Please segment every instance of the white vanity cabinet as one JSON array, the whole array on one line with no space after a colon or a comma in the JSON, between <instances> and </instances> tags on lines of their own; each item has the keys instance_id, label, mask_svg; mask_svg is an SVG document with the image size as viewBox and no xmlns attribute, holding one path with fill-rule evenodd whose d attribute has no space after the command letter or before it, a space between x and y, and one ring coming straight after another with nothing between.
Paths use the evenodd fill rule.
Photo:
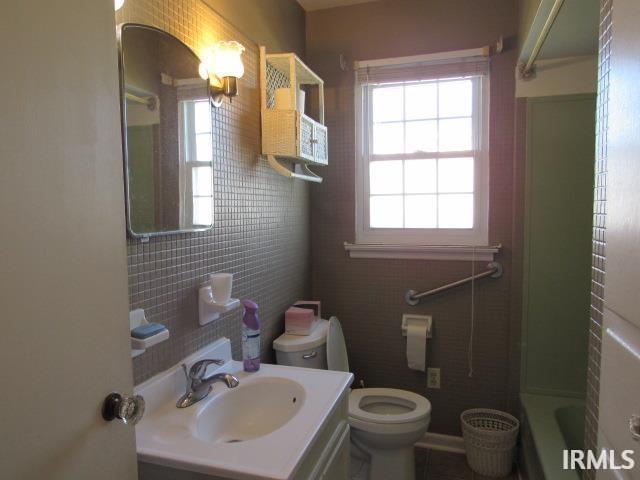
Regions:
<instances>
[{"instance_id":1,"label":"white vanity cabinet","mask_svg":"<svg viewBox=\"0 0 640 480\"><path fill-rule=\"evenodd\" d=\"M347 479L350 459L350 443L348 417L348 390L343 396L316 438L298 470L292 478L296 480L338 480Z\"/></svg>"}]
</instances>

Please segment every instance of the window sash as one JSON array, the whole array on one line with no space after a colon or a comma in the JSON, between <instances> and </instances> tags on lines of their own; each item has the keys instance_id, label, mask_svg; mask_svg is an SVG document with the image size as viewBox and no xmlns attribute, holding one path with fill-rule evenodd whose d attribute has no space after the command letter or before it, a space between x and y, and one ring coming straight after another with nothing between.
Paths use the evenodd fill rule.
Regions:
<instances>
[{"instance_id":1,"label":"window sash","mask_svg":"<svg viewBox=\"0 0 640 480\"><path fill-rule=\"evenodd\" d=\"M435 117L418 120L406 120L405 103L403 98L403 120L384 122L373 122L373 89L384 87L413 85L432 82L431 80L418 82L405 82L381 86L372 84L368 84L361 87L365 98L363 114L363 120L367 120L365 126L363 121L362 126L365 134L362 154L370 160L403 156L405 158L429 158L446 157L455 158L451 154L474 156L481 148L481 126L479 120L481 108L480 102L482 95L481 89L482 77L459 77L444 80L470 79L472 83L472 111L471 115L472 125L472 150L459 152L441 151L404 153L400 152L389 154L375 154L373 150L373 125L382 124L400 123L405 125L416 121L433 120L437 121L460 118L469 118L468 116L448 117ZM406 131L403 140L406 144ZM415 157L419 154L423 157Z\"/></svg>"},{"instance_id":2,"label":"window sash","mask_svg":"<svg viewBox=\"0 0 640 480\"><path fill-rule=\"evenodd\" d=\"M356 243L422 244L435 245L486 245L488 241L488 160L487 155L488 133L488 110L487 105L488 79L485 75L472 77L450 77L441 81L457 78L471 78L473 93L472 120L472 150L449 152L423 152L380 154L373 154L373 88L384 88L388 85L365 84L356 86L357 158ZM474 159L474 188L473 195L474 203L473 228L374 228L370 226L370 191L369 167L372 162L383 160L441 159L465 157ZM416 82L401 82L402 85L424 83L430 80ZM404 119L393 122L406 124L412 122ZM403 214L406 195L403 184ZM439 120L450 117L434 117L426 120ZM398 82L387 86L399 86ZM446 195L438 192L433 195Z\"/></svg>"}]
</instances>

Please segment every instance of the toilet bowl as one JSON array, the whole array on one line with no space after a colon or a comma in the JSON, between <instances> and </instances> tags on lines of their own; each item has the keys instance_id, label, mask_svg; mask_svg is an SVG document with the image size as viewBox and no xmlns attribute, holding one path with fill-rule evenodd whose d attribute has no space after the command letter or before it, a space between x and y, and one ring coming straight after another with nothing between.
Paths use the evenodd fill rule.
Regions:
<instances>
[{"instance_id":1,"label":"toilet bowl","mask_svg":"<svg viewBox=\"0 0 640 480\"><path fill-rule=\"evenodd\" d=\"M367 480L415 480L414 445L428 429L431 412L431 404L426 398L412 392L389 388L362 388L353 390L349 393L349 421L351 428L351 439L356 451L362 453L368 462ZM288 335L283 335L274 341L278 364L343 371L349 371L346 347L341 326L337 318L333 317L329 321L323 320L310 336L305 337Z\"/></svg>"},{"instance_id":2,"label":"toilet bowl","mask_svg":"<svg viewBox=\"0 0 640 480\"><path fill-rule=\"evenodd\" d=\"M352 391L349 398L349 420L351 427L352 440L358 447L369 455L370 462L368 479L375 480L390 478L397 479L414 479L414 444L426 433L430 421L431 405L427 399L414 393L402 390L383 388L365 388Z\"/></svg>"}]
</instances>

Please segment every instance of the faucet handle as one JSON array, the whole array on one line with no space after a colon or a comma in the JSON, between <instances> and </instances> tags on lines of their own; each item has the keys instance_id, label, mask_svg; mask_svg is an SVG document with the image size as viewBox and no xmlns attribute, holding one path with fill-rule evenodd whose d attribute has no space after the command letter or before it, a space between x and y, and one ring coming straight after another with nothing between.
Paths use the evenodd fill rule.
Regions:
<instances>
[{"instance_id":1,"label":"faucet handle","mask_svg":"<svg viewBox=\"0 0 640 480\"><path fill-rule=\"evenodd\" d=\"M193 379L201 380L203 378L207 368L210 364L223 365L226 361L219 359L204 359L194 363L191 367L187 375L188 378ZM185 368L185 374L186 372L186 366Z\"/></svg>"}]
</instances>

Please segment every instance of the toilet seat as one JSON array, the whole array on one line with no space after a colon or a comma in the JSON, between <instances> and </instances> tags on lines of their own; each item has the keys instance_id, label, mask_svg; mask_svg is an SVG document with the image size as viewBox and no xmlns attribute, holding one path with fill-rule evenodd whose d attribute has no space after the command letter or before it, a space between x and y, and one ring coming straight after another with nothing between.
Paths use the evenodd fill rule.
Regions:
<instances>
[{"instance_id":1,"label":"toilet seat","mask_svg":"<svg viewBox=\"0 0 640 480\"><path fill-rule=\"evenodd\" d=\"M352 391L349 396L349 416L362 422L384 425L419 422L430 417L431 405L427 399L415 393L403 390L388 388L365 388Z\"/></svg>"}]
</instances>

